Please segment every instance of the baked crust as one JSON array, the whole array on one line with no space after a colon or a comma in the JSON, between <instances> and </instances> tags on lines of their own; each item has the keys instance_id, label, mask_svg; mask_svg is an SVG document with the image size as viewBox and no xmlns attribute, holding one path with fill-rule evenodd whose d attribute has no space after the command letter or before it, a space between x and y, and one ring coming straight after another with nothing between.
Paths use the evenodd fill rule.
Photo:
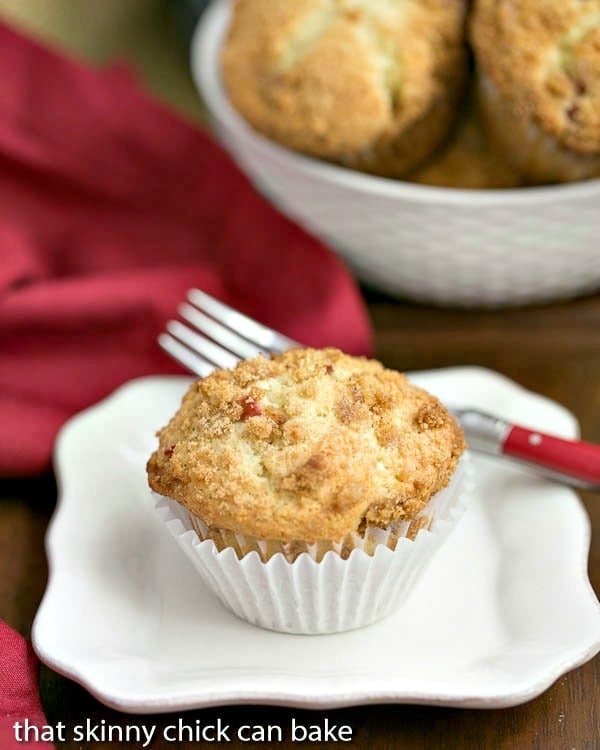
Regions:
<instances>
[{"instance_id":1,"label":"baked crust","mask_svg":"<svg viewBox=\"0 0 600 750\"><path fill-rule=\"evenodd\" d=\"M222 69L225 86L235 107L259 132L295 150L380 174L400 175L428 156L446 135L455 114L465 72L465 34L466 0L279 0L236 0L232 22L222 54Z\"/></svg>"},{"instance_id":2,"label":"baked crust","mask_svg":"<svg viewBox=\"0 0 600 750\"><path fill-rule=\"evenodd\" d=\"M471 37L480 71L490 80L504 101L509 117L527 126L539 128L542 134L553 137L560 147L582 155L596 156L600 154L600 0L477 0L472 18ZM503 125L510 128L510 121Z\"/></svg>"},{"instance_id":3,"label":"baked crust","mask_svg":"<svg viewBox=\"0 0 600 750\"><path fill-rule=\"evenodd\" d=\"M317 541L337 540L367 524L384 527L396 520L413 519L426 505L431 496L448 484L466 444L458 423L437 399L410 383L402 374L386 369L376 361L348 356L335 349L296 349L266 360L263 356L242 363L233 370L219 370L192 384L171 422L159 432L159 445L147 465L150 488L178 501L208 525L264 539Z\"/></svg>"}]
</instances>

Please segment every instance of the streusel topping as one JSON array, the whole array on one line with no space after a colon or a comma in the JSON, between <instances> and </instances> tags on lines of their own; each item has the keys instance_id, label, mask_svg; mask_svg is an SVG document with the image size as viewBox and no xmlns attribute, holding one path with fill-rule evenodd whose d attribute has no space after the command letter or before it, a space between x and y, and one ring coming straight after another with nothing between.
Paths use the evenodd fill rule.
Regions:
<instances>
[{"instance_id":1,"label":"streusel topping","mask_svg":"<svg viewBox=\"0 0 600 750\"><path fill-rule=\"evenodd\" d=\"M437 399L409 382L403 374L386 369L376 361L348 356L335 349L298 349L267 359L261 356L241 363L235 370L220 370L192 384L184 398L180 410L159 433L159 446L148 462L149 484L155 491L179 501L208 525L266 539L315 541L340 539L366 523L383 527L396 520L415 518L433 494L447 485L466 444L457 422Z\"/></svg>"},{"instance_id":2,"label":"streusel topping","mask_svg":"<svg viewBox=\"0 0 600 750\"><path fill-rule=\"evenodd\" d=\"M456 98L464 71L466 0L280 0L237 0L222 58L223 80L234 105L257 130L289 147L317 156L368 169L381 161L380 150L393 165L395 148L402 151L404 146L397 144L398 135L435 112L439 118ZM412 139L418 142L419 132L414 131Z\"/></svg>"}]
</instances>

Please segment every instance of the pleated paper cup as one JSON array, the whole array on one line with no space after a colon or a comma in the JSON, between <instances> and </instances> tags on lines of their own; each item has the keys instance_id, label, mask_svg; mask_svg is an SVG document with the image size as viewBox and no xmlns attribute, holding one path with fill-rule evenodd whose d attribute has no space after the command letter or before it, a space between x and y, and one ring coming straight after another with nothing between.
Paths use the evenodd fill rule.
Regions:
<instances>
[{"instance_id":1,"label":"pleated paper cup","mask_svg":"<svg viewBox=\"0 0 600 750\"><path fill-rule=\"evenodd\" d=\"M276 631L298 634L322 634L340 632L363 627L386 617L402 605L441 546L464 512L471 490L469 456L463 455L449 486L434 496L419 518L383 529L368 527L362 535L353 534L340 541L315 543L267 541L210 528L176 501L154 493L158 514L189 557L206 584L235 615L255 625Z\"/></svg>"}]
</instances>

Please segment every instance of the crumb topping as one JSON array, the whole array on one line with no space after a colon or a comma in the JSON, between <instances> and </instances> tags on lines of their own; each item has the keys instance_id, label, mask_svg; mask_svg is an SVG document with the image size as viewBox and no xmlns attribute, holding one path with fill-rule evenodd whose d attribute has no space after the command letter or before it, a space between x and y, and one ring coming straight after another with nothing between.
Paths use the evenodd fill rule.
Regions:
<instances>
[{"instance_id":1,"label":"crumb topping","mask_svg":"<svg viewBox=\"0 0 600 750\"><path fill-rule=\"evenodd\" d=\"M600 154L600 0L477 0L473 16L471 35L478 62L506 99L514 116L534 124L557 139L562 146L582 154Z\"/></svg>"},{"instance_id":2,"label":"crumb topping","mask_svg":"<svg viewBox=\"0 0 600 750\"><path fill-rule=\"evenodd\" d=\"M383 156L398 169L411 153L399 144L399 137L414 127L412 151L421 147L417 125L428 117L443 121L429 135L443 137L458 97L465 70L465 34L466 0L279 0L236 0L232 22L222 55L223 80L235 107L257 130L291 148L367 170L383 163Z\"/></svg>"},{"instance_id":3,"label":"crumb topping","mask_svg":"<svg viewBox=\"0 0 600 750\"><path fill-rule=\"evenodd\" d=\"M432 495L447 485L466 443L456 421L437 399L410 383L402 374L386 369L376 361L348 356L335 349L296 349L268 359L261 356L241 363L233 370L219 370L192 384L171 422L159 432L159 445L147 464L150 488L180 502L208 525L265 539L316 541L340 539L366 523L383 527L397 520L410 520L420 513Z\"/></svg>"}]
</instances>

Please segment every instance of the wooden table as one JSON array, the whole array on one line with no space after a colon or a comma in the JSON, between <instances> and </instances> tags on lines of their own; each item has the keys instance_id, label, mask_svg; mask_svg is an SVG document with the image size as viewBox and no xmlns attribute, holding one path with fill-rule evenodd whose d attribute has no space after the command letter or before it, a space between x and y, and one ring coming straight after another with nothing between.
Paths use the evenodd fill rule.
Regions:
<instances>
[{"instance_id":1,"label":"wooden table","mask_svg":"<svg viewBox=\"0 0 600 750\"><path fill-rule=\"evenodd\" d=\"M585 439L600 442L600 296L538 309L497 312L448 312L396 303L370 295L370 307L376 336L377 356L389 366L404 370L467 364L481 365L500 371L525 386L561 402L578 416ZM232 707L184 714L185 723L214 721L218 717L234 726L244 723L289 725L293 716L307 723L322 722L326 716L333 723L350 725L354 731L352 746L363 748L442 749L488 749L593 750L600 747L600 657L562 678L538 699L517 708L498 710L466 710L391 705L351 708L323 713L265 707ZM35 480L0 482L0 616L27 635L45 586L47 572L42 539L55 502L55 488L51 476ZM67 726L105 719L108 724L156 723L159 729L179 718L173 715L138 717L123 715L104 707L75 684L42 667L41 692L49 723L65 722ZM591 581L597 593L600 589L600 497L583 493L594 528L590 564ZM298 746L287 742L260 744L265 748ZM174 747L163 741L154 741L152 749ZM230 747L247 747L255 744L231 742ZM115 747L107 743L93 743L92 748ZM68 743L60 747L79 748L80 743ZM190 742L179 747L198 747Z\"/></svg>"}]
</instances>

